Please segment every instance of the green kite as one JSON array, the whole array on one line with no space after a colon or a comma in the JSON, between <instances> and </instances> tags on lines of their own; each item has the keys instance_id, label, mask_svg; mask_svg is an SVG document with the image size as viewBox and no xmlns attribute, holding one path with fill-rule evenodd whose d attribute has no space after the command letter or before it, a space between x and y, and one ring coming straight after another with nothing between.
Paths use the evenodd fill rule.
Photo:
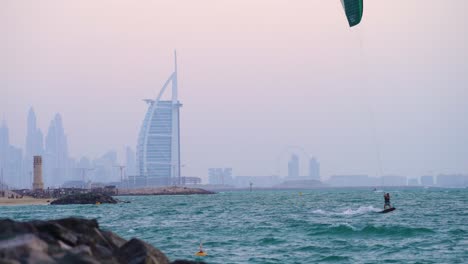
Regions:
<instances>
[{"instance_id":1,"label":"green kite","mask_svg":"<svg viewBox=\"0 0 468 264\"><path fill-rule=\"evenodd\" d=\"M352 27L359 24L361 21L363 13L363 0L341 0L344 9L349 23L349 26Z\"/></svg>"}]
</instances>

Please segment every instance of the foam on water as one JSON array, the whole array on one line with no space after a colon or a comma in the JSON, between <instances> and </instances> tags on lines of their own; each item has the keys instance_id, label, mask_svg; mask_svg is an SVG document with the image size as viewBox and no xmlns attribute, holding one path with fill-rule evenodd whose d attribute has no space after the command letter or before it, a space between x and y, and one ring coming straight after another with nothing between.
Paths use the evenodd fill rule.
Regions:
<instances>
[{"instance_id":1,"label":"foam on water","mask_svg":"<svg viewBox=\"0 0 468 264\"><path fill-rule=\"evenodd\" d=\"M378 212L382 210L376 208L372 206L360 206L360 207L354 210L352 209L347 209L342 212L343 215L348 215L363 214L371 212Z\"/></svg>"},{"instance_id":2,"label":"foam on water","mask_svg":"<svg viewBox=\"0 0 468 264\"><path fill-rule=\"evenodd\" d=\"M343 210L344 211L338 212L328 211L320 209L313 210L312 213L316 214L327 215L355 215L360 214L373 213L381 211L381 209L376 208L372 206L361 206L356 209L351 209L351 208Z\"/></svg>"}]
</instances>

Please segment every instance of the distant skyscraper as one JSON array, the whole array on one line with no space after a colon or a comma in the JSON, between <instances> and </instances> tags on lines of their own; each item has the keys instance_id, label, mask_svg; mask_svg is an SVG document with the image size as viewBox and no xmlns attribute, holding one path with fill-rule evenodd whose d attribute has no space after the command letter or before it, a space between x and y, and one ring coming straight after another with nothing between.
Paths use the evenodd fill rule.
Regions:
<instances>
[{"instance_id":1,"label":"distant skyscraper","mask_svg":"<svg viewBox=\"0 0 468 264\"><path fill-rule=\"evenodd\" d=\"M316 158L311 158L309 161L309 177L315 180L320 180L320 165Z\"/></svg>"},{"instance_id":2,"label":"distant skyscraper","mask_svg":"<svg viewBox=\"0 0 468 264\"><path fill-rule=\"evenodd\" d=\"M5 120L3 120L1 125L0 128L0 168L4 168L6 164L7 159L7 155L9 147L9 133L7 125Z\"/></svg>"},{"instance_id":3,"label":"distant skyscraper","mask_svg":"<svg viewBox=\"0 0 468 264\"><path fill-rule=\"evenodd\" d=\"M145 184L152 185L169 185L177 181L180 177L180 140L179 117L179 108L182 106L178 100L177 81L177 61L175 57L175 69L160 91L158 96L153 100L145 100L149 106L141 127L137 144L137 161L138 173L140 177L144 178ZM169 83L172 83L172 100L162 100L162 97Z\"/></svg>"},{"instance_id":4,"label":"distant skyscraper","mask_svg":"<svg viewBox=\"0 0 468 264\"><path fill-rule=\"evenodd\" d=\"M26 146L26 156L29 158L30 155L31 161L34 155L42 155L44 151L43 142L43 135L40 129L37 128L37 124L35 112L34 112L33 108L30 108L28 115L27 125Z\"/></svg>"},{"instance_id":5,"label":"distant skyscraper","mask_svg":"<svg viewBox=\"0 0 468 264\"><path fill-rule=\"evenodd\" d=\"M136 175L136 160L135 153L130 147L126 147L126 171L127 175L134 176Z\"/></svg>"},{"instance_id":6,"label":"distant skyscraper","mask_svg":"<svg viewBox=\"0 0 468 264\"><path fill-rule=\"evenodd\" d=\"M3 173L3 179L5 183L11 187L15 188L25 186L23 174L23 154L21 149L15 147L10 145L9 138L9 131L6 122L2 121L0 128L0 169Z\"/></svg>"},{"instance_id":7,"label":"distant skyscraper","mask_svg":"<svg viewBox=\"0 0 468 264\"><path fill-rule=\"evenodd\" d=\"M290 161L288 163L288 177L299 177L299 158L297 155L293 154L291 157Z\"/></svg>"},{"instance_id":8,"label":"distant skyscraper","mask_svg":"<svg viewBox=\"0 0 468 264\"><path fill-rule=\"evenodd\" d=\"M27 124L26 144L25 147L25 164L26 168L25 169L26 173L32 172L33 168L33 156L38 155L44 155L43 134L40 129L37 128L36 116L33 108L31 107L28 113Z\"/></svg>"},{"instance_id":9,"label":"distant skyscraper","mask_svg":"<svg viewBox=\"0 0 468 264\"><path fill-rule=\"evenodd\" d=\"M60 184L67 178L68 160L68 149L67 138L65 134L61 116L57 113L54 118L50 123L48 131L45 142L45 159L44 163L45 171L45 183L51 185L56 185Z\"/></svg>"}]
</instances>

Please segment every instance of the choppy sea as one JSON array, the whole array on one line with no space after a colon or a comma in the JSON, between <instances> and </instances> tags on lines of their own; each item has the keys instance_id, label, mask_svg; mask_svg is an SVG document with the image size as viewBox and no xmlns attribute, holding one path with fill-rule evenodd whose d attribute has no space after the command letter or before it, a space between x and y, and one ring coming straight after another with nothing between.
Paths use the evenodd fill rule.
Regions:
<instances>
[{"instance_id":1,"label":"choppy sea","mask_svg":"<svg viewBox=\"0 0 468 264\"><path fill-rule=\"evenodd\" d=\"M222 192L214 195L117 197L132 202L114 205L10 206L0 206L0 217L18 220L41 219L51 219L73 216L98 219L101 227L112 231L126 238L136 237L145 240L165 252L171 260L180 259L202 260L208 263L468 263L468 189L389 189L382 190L390 193L396 210L386 214L378 214L383 206L383 192L369 189L340 189L289 191ZM208 257L195 257L201 240Z\"/></svg>"}]
</instances>

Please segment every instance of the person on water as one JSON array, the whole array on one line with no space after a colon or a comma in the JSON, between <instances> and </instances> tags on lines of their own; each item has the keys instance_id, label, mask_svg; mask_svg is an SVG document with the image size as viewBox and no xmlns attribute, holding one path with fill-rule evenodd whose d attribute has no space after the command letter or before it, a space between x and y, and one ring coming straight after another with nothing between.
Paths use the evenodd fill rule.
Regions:
<instances>
[{"instance_id":1,"label":"person on water","mask_svg":"<svg viewBox=\"0 0 468 264\"><path fill-rule=\"evenodd\" d=\"M385 193L387 194L384 194L384 198L385 202L384 206L384 210L388 208L392 208L391 204L390 203L390 197L389 193Z\"/></svg>"}]
</instances>

